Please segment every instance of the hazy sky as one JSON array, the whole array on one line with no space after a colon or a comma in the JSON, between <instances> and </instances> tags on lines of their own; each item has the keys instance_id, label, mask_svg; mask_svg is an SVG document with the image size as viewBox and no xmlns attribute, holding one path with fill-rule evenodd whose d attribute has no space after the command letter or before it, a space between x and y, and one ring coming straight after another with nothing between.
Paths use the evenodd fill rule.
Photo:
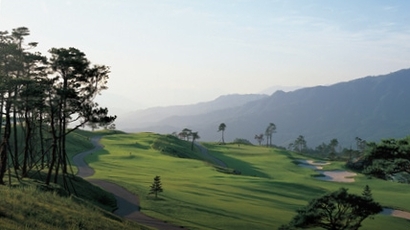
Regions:
<instances>
[{"instance_id":1,"label":"hazy sky","mask_svg":"<svg viewBox=\"0 0 410 230\"><path fill-rule=\"evenodd\" d=\"M0 0L0 31L9 30L21 26L29 27L31 33L26 42L39 41L39 50L45 54L50 47L75 47L84 52L93 63L111 66L108 95L119 104L134 101L129 107L136 109L151 106L193 103L212 100L220 95L236 93L257 93L271 86L304 86L325 85L372 75L379 75L410 67L410 1L352 0L329 1L325 0L291 0L287 1L243 0L171 0L165 1L131 0Z\"/></svg>"}]
</instances>

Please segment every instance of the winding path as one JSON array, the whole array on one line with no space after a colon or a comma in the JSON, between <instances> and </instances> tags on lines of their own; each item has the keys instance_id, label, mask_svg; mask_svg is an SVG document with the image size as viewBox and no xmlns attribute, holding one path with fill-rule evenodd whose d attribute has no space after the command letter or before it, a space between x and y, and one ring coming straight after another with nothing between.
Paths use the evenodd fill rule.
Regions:
<instances>
[{"instance_id":1,"label":"winding path","mask_svg":"<svg viewBox=\"0 0 410 230\"><path fill-rule=\"evenodd\" d=\"M144 225L163 230L173 230L180 229L183 227L176 226L148 216L140 212L139 199L138 197L119 185L107 181L96 179L86 179L94 174L94 170L90 167L87 164L84 160L84 157L94 152L103 148L103 147L99 142L101 137L97 136L92 138L91 141L94 146L95 147L91 150L80 153L73 157L73 163L77 166L78 170L77 176L81 177L96 185L113 194L117 201L117 208L114 212L114 214L132 221L134 221Z\"/></svg>"},{"instance_id":2,"label":"winding path","mask_svg":"<svg viewBox=\"0 0 410 230\"><path fill-rule=\"evenodd\" d=\"M96 179L86 179L94 174L94 170L88 166L84 159L88 155L103 148L100 142L101 136L91 138L91 141L94 146L91 150L80 153L73 157L73 162L78 168L77 176L81 177L96 185L113 194L117 201L117 208L114 212L114 214L132 221L148 226L162 230L174 230L181 229L182 227L173 225L148 216L140 212L139 199L138 197L119 185L107 181ZM218 165L222 167L227 167L226 163L215 157L209 154L206 148L198 143L195 144L203 155L213 160ZM395 216L401 218L410 219L410 213L397 210L389 209L385 208L381 214Z\"/></svg>"}]
</instances>

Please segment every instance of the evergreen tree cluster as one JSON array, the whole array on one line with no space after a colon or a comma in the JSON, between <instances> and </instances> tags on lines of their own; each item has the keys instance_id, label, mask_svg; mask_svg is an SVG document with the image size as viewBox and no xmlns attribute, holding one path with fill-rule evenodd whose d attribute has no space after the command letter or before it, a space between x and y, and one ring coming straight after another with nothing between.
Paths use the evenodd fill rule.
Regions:
<instances>
[{"instance_id":1,"label":"evergreen tree cluster","mask_svg":"<svg viewBox=\"0 0 410 230\"><path fill-rule=\"evenodd\" d=\"M45 181L48 185L53 179L55 183L59 174L67 175L69 170L68 160L65 143L67 134L90 122L105 125L110 124L115 120L116 116L108 116L108 109L99 107L93 100L102 90L107 89L106 83L108 79L109 67L102 65L92 65L84 53L75 48L50 48L48 57L32 50L37 46L36 42L26 43L25 38L31 33L27 27L14 28L11 33L6 31L0 32L0 105L2 113L0 119L2 126L0 130L0 184L5 184L5 175L15 174L17 178L26 177L30 171L46 170L47 174Z\"/></svg>"},{"instance_id":2,"label":"evergreen tree cluster","mask_svg":"<svg viewBox=\"0 0 410 230\"><path fill-rule=\"evenodd\" d=\"M401 174L410 175L410 142L408 138L402 139L389 139L383 140L378 143L369 143L367 150L364 155L359 168L363 173L377 177L383 179L390 179L397 174Z\"/></svg>"}]
</instances>

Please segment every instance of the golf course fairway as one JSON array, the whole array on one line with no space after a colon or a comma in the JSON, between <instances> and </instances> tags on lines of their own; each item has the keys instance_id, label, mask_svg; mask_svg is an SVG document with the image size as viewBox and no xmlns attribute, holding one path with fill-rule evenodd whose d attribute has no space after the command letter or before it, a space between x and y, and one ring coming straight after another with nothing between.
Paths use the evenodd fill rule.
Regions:
<instances>
[{"instance_id":1,"label":"golf course fairway","mask_svg":"<svg viewBox=\"0 0 410 230\"><path fill-rule=\"evenodd\" d=\"M410 211L409 185L369 178L361 174L356 174L354 182L346 183L318 180L319 174L311 169L298 166L298 160L312 159L289 151L259 146L252 146L231 144L221 145L214 143L201 143L213 157L221 160L228 166L227 170L212 166L212 160L202 155L196 147L192 152L190 142L180 140L170 135L166 136L152 133L137 133L135 134L115 134L102 136L101 143L104 148L86 157L86 161L95 171L93 178L107 180L118 184L139 196L141 209L143 213L168 222L191 229L276 229L283 224L287 224L296 213L297 209L303 207L312 199L342 187L348 188L351 193L361 194L366 184L370 186L374 199L384 207ZM380 214L364 220L362 229L408 229L410 221L395 217ZM159 194L159 199L154 199L153 195L148 195L150 186L157 175L161 177L163 192ZM341 162L323 166L325 170L344 169ZM236 174L229 173L235 170Z\"/></svg>"}]
</instances>

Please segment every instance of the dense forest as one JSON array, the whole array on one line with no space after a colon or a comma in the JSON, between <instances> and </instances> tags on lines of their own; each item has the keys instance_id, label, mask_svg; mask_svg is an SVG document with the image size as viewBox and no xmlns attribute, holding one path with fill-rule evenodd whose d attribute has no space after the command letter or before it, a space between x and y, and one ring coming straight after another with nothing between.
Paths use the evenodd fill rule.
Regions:
<instances>
[{"instance_id":1,"label":"dense forest","mask_svg":"<svg viewBox=\"0 0 410 230\"><path fill-rule=\"evenodd\" d=\"M69 162L66 150L66 135L86 124L96 124L108 126L115 120L116 116L108 116L108 108L101 108L93 100L101 91L107 89L106 83L108 79L109 67L102 65L92 65L84 53L75 48L50 48L48 56L34 51L38 42L26 42L26 37L31 33L27 27L14 28L11 33L7 31L0 32L0 105L2 113L0 120L2 126L0 130L1 141L0 146L0 184L7 184L6 174L10 184L12 175L18 179L26 176L33 171L46 171L45 183L56 182L58 176L63 174L63 179L69 172Z\"/></svg>"}]
</instances>

